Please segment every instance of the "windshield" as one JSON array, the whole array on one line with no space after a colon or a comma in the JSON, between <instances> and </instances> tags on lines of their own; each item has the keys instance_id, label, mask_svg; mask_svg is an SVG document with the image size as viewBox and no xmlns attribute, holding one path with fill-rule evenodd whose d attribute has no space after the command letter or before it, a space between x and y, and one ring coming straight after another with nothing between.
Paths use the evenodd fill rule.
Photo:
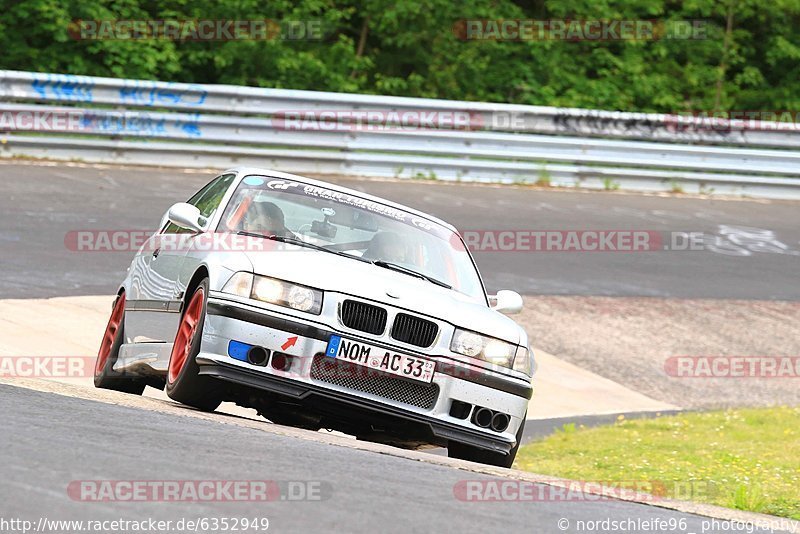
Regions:
<instances>
[{"instance_id":1,"label":"windshield","mask_svg":"<svg viewBox=\"0 0 800 534\"><path fill-rule=\"evenodd\" d=\"M248 176L240 183L223 213L217 230L223 232L243 232L249 234L296 239L362 260L367 260L403 272L413 272L446 285L485 304L485 294L475 267L459 236L444 226L399 209L339 191L289 180L255 176Z\"/></svg>"}]
</instances>

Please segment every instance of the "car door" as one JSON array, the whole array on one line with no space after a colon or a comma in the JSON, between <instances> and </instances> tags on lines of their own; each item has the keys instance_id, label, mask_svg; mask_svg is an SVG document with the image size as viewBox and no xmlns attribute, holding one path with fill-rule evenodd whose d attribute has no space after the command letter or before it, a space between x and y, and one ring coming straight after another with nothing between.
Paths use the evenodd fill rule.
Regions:
<instances>
[{"instance_id":1,"label":"car door","mask_svg":"<svg viewBox=\"0 0 800 534\"><path fill-rule=\"evenodd\" d=\"M182 306L182 290L177 289L177 284L186 255L196 237L192 232L167 221L158 233L151 237L142 251L135 260L135 271L132 277L132 300L126 303L126 331L136 333L128 339L133 342L172 342L179 323ZM197 207L204 218L209 219L215 212L219 202L233 181L235 174L225 174L214 179L186 202Z\"/></svg>"},{"instance_id":2,"label":"car door","mask_svg":"<svg viewBox=\"0 0 800 534\"><path fill-rule=\"evenodd\" d=\"M183 299L187 286L197 269L210 253L217 253L219 250L214 250L215 244L213 237L207 234L214 232L216 228L208 226L205 233L191 237L187 242L188 246L183 255L180 268L180 272L177 277L174 292L177 297ZM223 201L235 180L236 174L222 175L219 180L196 204L202 216L212 224L216 215L224 210ZM204 238L208 238L201 243Z\"/></svg>"}]
</instances>

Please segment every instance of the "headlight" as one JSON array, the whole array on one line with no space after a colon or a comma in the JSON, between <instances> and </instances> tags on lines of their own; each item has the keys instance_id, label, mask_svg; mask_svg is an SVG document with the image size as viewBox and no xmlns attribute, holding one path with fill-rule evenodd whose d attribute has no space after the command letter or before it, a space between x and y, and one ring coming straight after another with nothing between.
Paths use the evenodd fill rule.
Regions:
<instances>
[{"instance_id":1,"label":"headlight","mask_svg":"<svg viewBox=\"0 0 800 534\"><path fill-rule=\"evenodd\" d=\"M252 298L262 301L274 304L279 304L284 294L284 283L278 280L264 277L255 277L252 292Z\"/></svg>"},{"instance_id":2,"label":"headlight","mask_svg":"<svg viewBox=\"0 0 800 534\"><path fill-rule=\"evenodd\" d=\"M229 293L285 307L318 315L321 311L323 293L319 290L277 279L243 272L238 272L232 276L222 289L223 292Z\"/></svg>"},{"instance_id":3,"label":"headlight","mask_svg":"<svg viewBox=\"0 0 800 534\"><path fill-rule=\"evenodd\" d=\"M483 349L484 339L482 336L471 332L457 329L452 340L450 349L454 352L472 357L478 357L481 353Z\"/></svg>"},{"instance_id":4,"label":"headlight","mask_svg":"<svg viewBox=\"0 0 800 534\"><path fill-rule=\"evenodd\" d=\"M249 298L251 294L253 283L253 274L244 272L236 272L223 287L222 292L233 294L243 297Z\"/></svg>"},{"instance_id":5,"label":"headlight","mask_svg":"<svg viewBox=\"0 0 800 534\"><path fill-rule=\"evenodd\" d=\"M519 346L516 351L513 368L518 371L522 372L528 376L532 377L535 371L535 365L532 353L527 347Z\"/></svg>"},{"instance_id":6,"label":"headlight","mask_svg":"<svg viewBox=\"0 0 800 534\"><path fill-rule=\"evenodd\" d=\"M456 329L449 349L454 352L486 361L493 364L509 368L513 367L517 346L512 344L465 330L460 329Z\"/></svg>"}]
</instances>

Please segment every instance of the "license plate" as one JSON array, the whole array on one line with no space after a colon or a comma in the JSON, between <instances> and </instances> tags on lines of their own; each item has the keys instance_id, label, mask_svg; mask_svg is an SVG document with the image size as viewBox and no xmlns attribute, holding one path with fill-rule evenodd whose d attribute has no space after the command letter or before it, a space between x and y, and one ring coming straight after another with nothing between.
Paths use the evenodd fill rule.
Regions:
<instances>
[{"instance_id":1,"label":"license plate","mask_svg":"<svg viewBox=\"0 0 800 534\"><path fill-rule=\"evenodd\" d=\"M411 355L396 353L392 351L358 341L349 340L336 335L331 335L326 352L326 356L363 366L372 369L426 383L430 383L434 377L435 362L430 360Z\"/></svg>"}]
</instances>

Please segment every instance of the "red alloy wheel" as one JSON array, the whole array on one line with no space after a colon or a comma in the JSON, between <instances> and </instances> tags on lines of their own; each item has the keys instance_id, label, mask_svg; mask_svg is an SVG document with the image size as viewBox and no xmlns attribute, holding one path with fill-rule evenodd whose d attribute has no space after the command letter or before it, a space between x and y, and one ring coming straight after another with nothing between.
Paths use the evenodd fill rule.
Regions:
<instances>
[{"instance_id":1,"label":"red alloy wheel","mask_svg":"<svg viewBox=\"0 0 800 534\"><path fill-rule=\"evenodd\" d=\"M200 319L203 307L204 299L204 292L203 288L199 288L194 294L185 312L178 330L170 358L168 372L168 382L171 384L175 382L184 366L189 356Z\"/></svg>"},{"instance_id":2,"label":"red alloy wheel","mask_svg":"<svg viewBox=\"0 0 800 534\"><path fill-rule=\"evenodd\" d=\"M108 359L118 331L120 327L124 313L125 305L125 295L123 292L117 300L107 325L101 344L96 362L95 375L99 375L103 371Z\"/></svg>"}]
</instances>

